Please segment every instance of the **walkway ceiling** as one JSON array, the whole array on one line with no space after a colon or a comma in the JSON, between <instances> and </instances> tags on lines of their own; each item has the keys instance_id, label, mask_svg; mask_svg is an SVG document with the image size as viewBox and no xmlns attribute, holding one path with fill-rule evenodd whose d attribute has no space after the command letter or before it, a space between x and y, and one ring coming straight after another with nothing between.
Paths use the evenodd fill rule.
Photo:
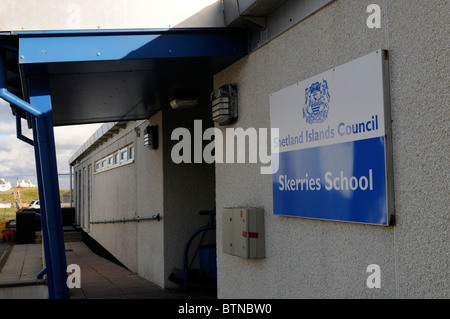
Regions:
<instances>
[{"instance_id":1,"label":"walkway ceiling","mask_svg":"<svg viewBox=\"0 0 450 319\"><path fill-rule=\"evenodd\" d=\"M229 28L212 28L210 29L179 29L157 30L152 29L122 30L0 32L0 50L6 55L8 90L29 102L28 83L29 79L36 77L41 81L48 81L51 93L54 125L66 125L143 119L148 118L162 109L170 107L169 100L175 98L201 98L201 105L210 106L209 95L213 89L213 75L248 54L246 30Z\"/></svg>"}]
</instances>

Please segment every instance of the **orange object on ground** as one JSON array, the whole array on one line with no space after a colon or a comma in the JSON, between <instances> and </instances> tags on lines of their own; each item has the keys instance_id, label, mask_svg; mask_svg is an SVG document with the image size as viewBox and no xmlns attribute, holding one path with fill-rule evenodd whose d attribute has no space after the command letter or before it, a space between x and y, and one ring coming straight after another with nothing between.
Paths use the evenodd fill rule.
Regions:
<instances>
[{"instance_id":1,"label":"orange object on ground","mask_svg":"<svg viewBox=\"0 0 450 319\"><path fill-rule=\"evenodd\" d=\"M8 228L2 231L6 244L7 243L12 243L13 241L16 230Z\"/></svg>"}]
</instances>

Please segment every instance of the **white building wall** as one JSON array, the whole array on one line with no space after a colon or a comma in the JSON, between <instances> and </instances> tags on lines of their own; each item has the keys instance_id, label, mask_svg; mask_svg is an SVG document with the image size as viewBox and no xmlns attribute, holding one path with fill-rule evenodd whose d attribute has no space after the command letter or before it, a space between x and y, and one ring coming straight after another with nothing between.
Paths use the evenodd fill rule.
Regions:
<instances>
[{"instance_id":1,"label":"white building wall","mask_svg":"<svg viewBox=\"0 0 450 319\"><path fill-rule=\"evenodd\" d=\"M85 0L38 0L0 0L0 30L4 31L41 30L106 29L160 28L213 27L224 27L224 22L221 1L213 0L193 0L189 1L181 0L99 0L95 1Z\"/></svg>"},{"instance_id":2,"label":"white building wall","mask_svg":"<svg viewBox=\"0 0 450 319\"><path fill-rule=\"evenodd\" d=\"M86 212L83 167L127 143L136 141L136 162L129 166L94 176L93 199L103 203L91 206L91 219L145 216L161 213L163 220L123 224L90 225L89 233L132 270L163 287L171 285L167 279L173 267L181 267L182 249L190 233L205 221L197 215L197 209L208 209L214 196L217 212L218 298L448 298L448 184L448 106L448 31L445 24L448 14L448 3L444 0L422 1L367 0L360 1L336 0L299 23L215 76L215 87L237 82L239 94L239 120L232 127L270 127L269 94L381 48L389 50L396 220L395 226L384 227L276 216L272 210L272 176L259 174L260 164L216 164L215 175L207 169L191 165L185 169L170 162L170 150L174 143L168 135L175 127L192 125L194 117L183 118L171 111L158 113L150 119L150 123L161 125L160 149L150 152L144 149L133 128L110 148L93 151L74 168L79 182L77 202ZM265 211L265 227L266 259L248 260L222 253L221 208L235 206L263 207ZM382 8L382 29L368 29L366 7L373 2ZM367 268L371 263L381 266L381 289L370 289L366 286ZM113 195L105 193L104 187L111 187L119 181L125 181L133 202L117 188ZM195 179L205 173L205 185ZM82 226L87 230L88 222L81 215ZM16 28L0 26L7 31ZM278 17L287 18L288 11ZM143 134L146 121L140 127ZM81 27L91 28L90 23ZM131 209L120 209L125 205Z\"/></svg>"},{"instance_id":3,"label":"white building wall","mask_svg":"<svg viewBox=\"0 0 450 319\"><path fill-rule=\"evenodd\" d=\"M94 166L97 161L131 144L135 147L135 157L132 163L93 174L91 208L89 212L87 179L82 180L81 203L77 208L81 216L83 229L129 269L162 287L179 287L168 278L175 269L183 269L183 254L186 243L194 230L208 223L208 217L199 215L199 210L211 210L215 208L214 164L176 164L172 162L171 155L172 146L180 141L171 139L171 132L178 127L185 127L193 133L193 124L195 119L202 119L204 128L212 126L209 108L176 111L168 110L158 112L147 121L127 121L127 126L105 141L94 150L83 153L84 158L74 168L75 172L84 171L90 165ZM147 125L158 125L159 145L157 150L151 150L144 146L144 131ZM137 222L121 222L119 220L150 217L160 214L161 221L145 220ZM214 243L215 233L209 233L201 244ZM199 235L192 245L190 259L198 244ZM198 256L192 267L198 268ZM94 223L99 221L109 221L106 223ZM112 224L112 220L119 221Z\"/></svg>"},{"instance_id":4,"label":"white building wall","mask_svg":"<svg viewBox=\"0 0 450 319\"><path fill-rule=\"evenodd\" d=\"M93 169L97 161L131 144L135 147L135 160L129 164L101 172L95 172L92 177L92 187L91 208L88 212L88 199L87 182L84 175L81 184L85 185L80 198L80 205L76 207L81 216L81 225L83 229L128 268L162 286L164 282L162 267L163 237L162 239L163 222L152 221L111 223L112 220L131 219L138 217L148 217L159 213L163 216L163 198L160 186L162 182L155 173L149 178L150 171L160 172L159 177L162 178L162 150L151 151L143 146L143 131L150 121L129 121L126 127L121 130L95 149L82 155L83 159L74 167L74 171L83 171L91 164ZM152 123L160 124L161 115L157 114L151 119ZM99 221L108 221L108 223L91 224ZM140 135L139 137L135 129L139 129ZM151 244L158 241L158 245Z\"/></svg>"},{"instance_id":5,"label":"white building wall","mask_svg":"<svg viewBox=\"0 0 450 319\"><path fill-rule=\"evenodd\" d=\"M93 190L92 207L90 215L90 221L115 220L135 218L138 214L137 209L137 198L136 167L134 163L103 172L95 173L93 177ZM129 269L136 271L137 267L137 261L136 240L135 235L137 231L137 227L136 223L130 222L124 223L93 224L84 228L90 230L90 235L98 241L119 260L123 262ZM108 155L119 150L132 143L136 145L138 140L134 131L135 123L130 121L126 128L110 141L105 142L106 147L102 147L93 157L94 161L103 158Z\"/></svg>"},{"instance_id":6,"label":"white building wall","mask_svg":"<svg viewBox=\"0 0 450 319\"><path fill-rule=\"evenodd\" d=\"M137 210L140 217L149 217L155 215L160 214L162 218L160 222L155 221L141 222L137 223L136 242L138 268L137 273L163 287L167 279L164 270L164 227L165 221L164 214L163 169L163 158L164 146L162 142L162 112L158 112L149 120L139 127L141 137L139 141L136 145L136 160L135 165L136 183L136 198ZM158 125L159 139L159 148L152 151L145 147L142 140L146 125L154 125Z\"/></svg>"},{"instance_id":7,"label":"white building wall","mask_svg":"<svg viewBox=\"0 0 450 319\"><path fill-rule=\"evenodd\" d=\"M220 73L215 78L215 87L230 83L237 83L239 95L239 120L232 127L270 127L269 106L269 94L381 48L389 49L390 63L396 220L396 226L386 227L293 218L274 215L272 205L272 176L259 174L260 164L216 164L216 206L219 213L222 208L240 206L263 207L265 211L266 259L249 260L222 253L222 229L220 213L217 218L218 290L218 298L448 298L448 186L445 181L448 176L448 88L448 30L443 22L449 13L447 1L359 1L341 0L335 1ZM368 29L366 7L372 3L379 4L382 10L382 29ZM381 266L381 289L369 289L366 284L367 268L371 263Z\"/></svg>"}]
</instances>

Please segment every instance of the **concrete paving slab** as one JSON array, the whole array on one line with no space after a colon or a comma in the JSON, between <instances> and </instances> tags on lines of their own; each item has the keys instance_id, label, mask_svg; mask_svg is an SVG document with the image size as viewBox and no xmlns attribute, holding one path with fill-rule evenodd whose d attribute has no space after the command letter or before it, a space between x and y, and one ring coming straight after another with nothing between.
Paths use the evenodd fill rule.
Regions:
<instances>
[{"instance_id":1,"label":"concrete paving slab","mask_svg":"<svg viewBox=\"0 0 450 319\"><path fill-rule=\"evenodd\" d=\"M27 281L36 279L37 274L43 269L42 256L42 249L40 244L25 244L23 245L14 245L12 250L9 255L8 258L0 272L0 284L13 281L18 281L22 280Z\"/></svg>"},{"instance_id":2,"label":"concrete paving slab","mask_svg":"<svg viewBox=\"0 0 450 319\"><path fill-rule=\"evenodd\" d=\"M0 299L48 299L48 288L44 280L37 280L37 274L43 269L41 251L41 244L26 244L22 245L8 245L8 254L3 254L2 266L0 270Z\"/></svg>"},{"instance_id":3,"label":"concrete paving slab","mask_svg":"<svg viewBox=\"0 0 450 319\"><path fill-rule=\"evenodd\" d=\"M216 297L208 293L198 292L186 292L175 289L164 289L128 270L94 253L82 242L65 242L67 265L76 264L80 267L80 288L70 288L70 299L188 299L192 298L199 299L212 299ZM48 288L44 281L37 281L36 277L43 267L42 248L41 244L27 244L23 245L13 245L9 255L0 272L0 299L35 299L48 298Z\"/></svg>"}]
</instances>

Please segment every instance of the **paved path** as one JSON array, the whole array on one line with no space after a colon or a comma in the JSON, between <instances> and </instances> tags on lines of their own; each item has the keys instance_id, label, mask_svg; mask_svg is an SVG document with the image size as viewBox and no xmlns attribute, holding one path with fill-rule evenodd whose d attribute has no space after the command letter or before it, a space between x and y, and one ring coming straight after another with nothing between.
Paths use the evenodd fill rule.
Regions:
<instances>
[{"instance_id":1,"label":"paved path","mask_svg":"<svg viewBox=\"0 0 450 319\"><path fill-rule=\"evenodd\" d=\"M212 299L216 297L210 293L201 290L185 292L179 289L164 289L128 270L94 253L81 241L65 242L67 265L74 264L80 266L80 288L70 288L70 299ZM9 246L10 253L2 255L8 258L4 258L3 267L0 271L0 297L16 299L29 298L35 299L48 298L47 287L44 283L36 284L36 275L43 269L42 244L11 245L0 243L0 252L7 252Z\"/></svg>"},{"instance_id":2,"label":"paved path","mask_svg":"<svg viewBox=\"0 0 450 319\"><path fill-rule=\"evenodd\" d=\"M44 299L48 298L48 290L44 280L37 280L37 274L43 269L42 258L42 246L39 244L26 244L22 245L6 244L1 245L2 253L0 257L0 299Z\"/></svg>"},{"instance_id":3,"label":"paved path","mask_svg":"<svg viewBox=\"0 0 450 319\"><path fill-rule=\"evenodd\" d=\"M12 247L10 249L10 244L8 243L0 242L0 273L6 262L10 251Z\"/></svg>"},{"instance_id":4,"label":"paved path","mask_svg":"<svg viewBox=\"0 0 450 319\"><path fill-rule=\"evenodd\" d=\"M67 264L77 264L80 268L80 284L81 288L74 288L70 289L70 295L71 299L124 299L128 298L151 299L164 299L171 298L164 291L152 283L131 272L130 271L99 256L94 253L82 242L71 242L66 244L66 254Z\"/></svg>"},{"instance_id":5,"label":"paved path","mask_svg":"<svg viewBox=\"0 0 450 319\"><path fill-rule=\"evenodd\" d=\"M76 264L80 266L80 284L81 288L74 288L70 289L70 298L73 299L186 299L184 298L210 299L214 297L204 291L191 291L187 292L177 289L164 289L130 271L95 254L82 242L66 242L66 253L67 265Z\"/></svg>"},{"instance_id":6,"label":"paved path","mask_svg":"<svg viewBox=\"0 0 450 319\"><path fill-rule=\"evenodd\" d=\"M6 250L9 245L8 243L0 242L0 260L3 254Z\"/></svg>"},{"instance_id":7,"label":"paved path","mask_svg":"<svg viewBox=\"0 0 450 319\"><path fill-rule=\"evenodd\" d=\"M22 245L11 245L12 249L6 261L4 261L4 265L0 273L0 283L18 281L24 281L35 280L38 273L43 269L42 256L42 248L40 244L26 244Z\"/></svg>"}]
</instances>

